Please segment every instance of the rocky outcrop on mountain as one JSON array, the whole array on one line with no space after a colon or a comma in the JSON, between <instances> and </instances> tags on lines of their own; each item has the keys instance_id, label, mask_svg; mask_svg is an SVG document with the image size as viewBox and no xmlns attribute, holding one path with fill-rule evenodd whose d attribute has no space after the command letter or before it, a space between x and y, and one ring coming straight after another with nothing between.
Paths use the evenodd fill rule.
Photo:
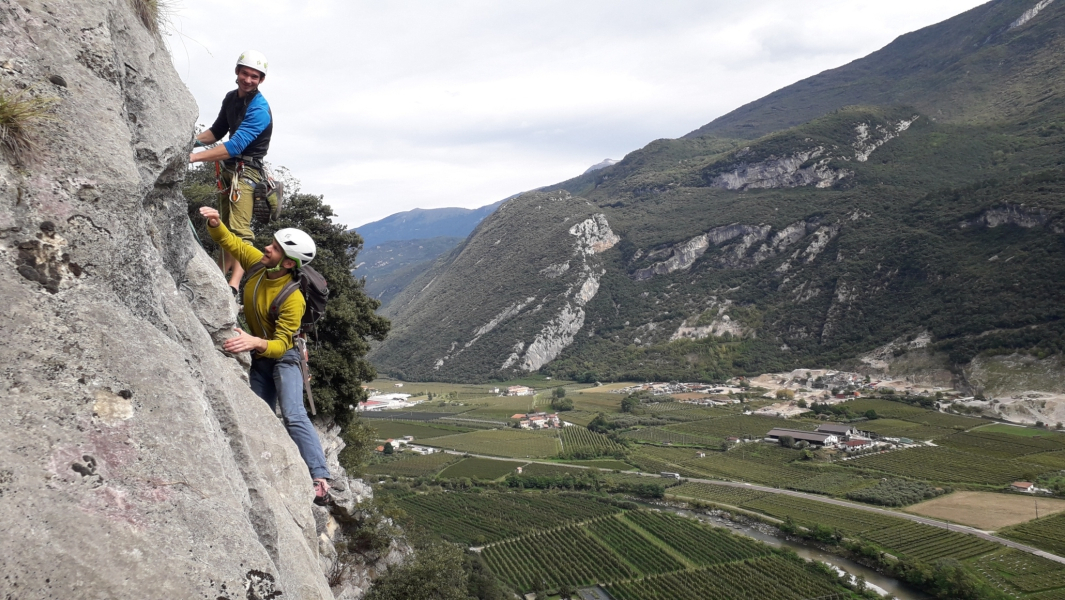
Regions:
<instances>
[{"instance_id":1,"label":"rocky outcrop on mountain","mask_svg":"<svg viewBox=\"0 0 1065 600\"><path fill-rule=\"evenodd\" d=\"M165 46L125 1L91 2L18 0L0 7L0 64L4 65L3 95L54 96L53 114L30 129L37 148L17 164L9 153L0 158L0 295L4 303L0 326L5 341L0 382L7 406L0 420L0 597L18 598L204 599L333 598L320 564L319 541L311 508L313 493L305 465L278 418L249 390L243 365L220 351L220 341L231 335L236 310L224 279L192 237L180 188L198 109L173 68Z\"/></svg>"},{"instance_id":2,"label":"rocky outcrop on mountain","mask_svg":"<svg viewBox=\"0 0 1065 600\"><path fill-rule=\"evenodd\" d=\"M1053 221L1054 213L1045 209L1026 207L1022 205L1015 205L1007 204L986 210L977 217L973 219L962 221L959 225L961 229L980 227L994 228L1003 225L1010 224L1019 226L1027 229L1044 226ZM1052 227L1055 233L1061 233L1065 232L1060 223L1053 223Z\"/></svg>"},{"instance_id":3,"label":"rocky outcrop on mountain","mask_svg":"<svg viewBox=\"0 0 1065 600\"><path fill-rule=\"evenodd\" d=\"M739 163L734 170L719 175L711 182L711 186L732 190L740 190L766 188L787 188L813 185L819 188L830 187L836 182L850 175L850 171L833 169L827 166L831 157L825 157L826 149L820 146L810 150L797 152L788 156L778 157L773 156L756 163Z\"/></svg>"}]
</instances>

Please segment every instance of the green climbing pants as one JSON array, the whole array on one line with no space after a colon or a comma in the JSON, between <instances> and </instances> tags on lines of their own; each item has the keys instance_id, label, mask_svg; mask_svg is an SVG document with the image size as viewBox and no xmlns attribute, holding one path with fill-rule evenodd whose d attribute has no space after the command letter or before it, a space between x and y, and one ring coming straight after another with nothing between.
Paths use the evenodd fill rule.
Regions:
<instances>
[{"instance_id":1,"label":"green climbing pants","mask_svg":"<svg viewBox=\"0 0 1065 600\"><path fill-rule=\"evenodd\" d=\"M218 208L222 222L237 236L248 243L252 243L254 236L251 225L253 213L253 196L255 185L262 180L261 172L257 168L244 166L239 163L233 168L223 163L220 170L221 189L218 193Z\"/></svg>"}]
</instances>

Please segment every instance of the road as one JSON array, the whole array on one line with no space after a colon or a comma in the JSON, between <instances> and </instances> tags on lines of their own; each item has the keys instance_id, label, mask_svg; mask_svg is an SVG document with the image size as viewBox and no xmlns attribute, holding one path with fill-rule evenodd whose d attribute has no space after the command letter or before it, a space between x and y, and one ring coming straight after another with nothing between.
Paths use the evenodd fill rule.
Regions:
<instances>
[{"instance_id":1,"label":"road","mask_svg":"<svg viewBox=\"0 0 1065 600\"><path fill-rule=\"evenodd\" d=\"M692 482L756 490L764 492L792 496L847 508L869 512L905 519L919 523L977 537L1050 560L1065 565L1065 558L1033 547L1015 542L972 527L950 523L916 515L846 501L819 495L741 482L693 478L685 478L685 480ZM556 465L560 463L527 459L505 458L444 450L449 454L470 456L489 459L517 462L524 464L533 463ZM649 477L661 478L660 474L640 472L631 473ZM697 500L701 499L671 494L672 496ZM576 468L592 468L586 466L574 465L565 465Z\"/></svg>"}]
</instances>

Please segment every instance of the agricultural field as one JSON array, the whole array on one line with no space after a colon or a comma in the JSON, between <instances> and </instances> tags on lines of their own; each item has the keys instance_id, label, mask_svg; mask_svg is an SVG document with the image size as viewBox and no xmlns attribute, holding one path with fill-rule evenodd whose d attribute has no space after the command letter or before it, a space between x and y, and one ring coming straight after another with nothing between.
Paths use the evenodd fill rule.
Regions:
<instances>
[{"instance_id":1,"label":"agricultural field","mask_svg":"<svg viewBox=\"0 0 1065 600\"><path fill-rule=\"evenodd\" d=\"M999 530L997 534L1003 537L1027 544L1058 555L1065 555L1065 513L1059 513L1048 517L1044 517L1021 524Z\"/></svg>"},{"instance_id":2,"label":"agricultural field","mask_svg":"<svg viewBox=\"0 0 1065 600\"><path fill-rule=\"evenodd\" d=\"M905 418L907 420L931 426L964 431L987 423L988 421L984 419L944 413L926 411L923 414Z\"/></svg>"},{"instance_id":3,"label":"agricultural field","mask_svg":"<svg viewBox=\"0 0 1065 600\"><path fill-rule=\"evenodd\" d=\"M609 470L632 471L636 468L625 462L618 460L603 459L599 460L572 460L562 461L568 464L604 470Z\"/></svg>"},{"instance_id":4,"label":"agricultural field","mask_svg":"<svg viewBox=\"0 0 1065 600\"><path fill-rule=\"evenodd\" d=\"M380 420L374 420L369 423L377 433L376 437L380 440L400 438L409 435L414 437L416 441L423 440L470 431L470 429L461 427L432 425L423 422Z\"/></svg>"},{"instance_id":5,"label":"agricultural field","mask_svg":"<svg viewBox=\"0 0 1065 600\"><path fill-rule=\"evenodd\" d=\"M838 468L823 467L803 469L805 476L798 480L789 483L786 487L794 490L827 495L841 495L877 485L878 479L874 479L855 476L852 471Z\"/></svg>"},{"instance_id":6,"label":"agricultural field","mask_svg":"<svg viewBox=\"0 0 1065 600\"><path fill-rule=\"evenodd\" d=\"M727 563L696 570L678 572L607 585L605 589L617 600L736 600L766 599L783 600L802 600L812 598L827 598L844 591L832 576L817 571L800 559L772 555L751 560Z\"/></svg>"},{"instance_id":7,"label":"agricultural field","mask_svg":"<svg viewBox=\"0 0 1065 600\"><path fill-rule=\"evenodd\" d=\"M974 430L981 433L1001 433L1021 437L1040 437L1054 439L1065 439L1065 433L1059 431L999 423L986 425Z\"/></svg>"},{"instance_id":8,"label":"agricultural field","mask_svg":"<svg viewBox=\"0 0 1065 600\"><path fill-rule=\"evenodd\" d=\"M619 394L600 392L601 388L595 388L597 391L584 390L573 393L568 392L566 397L574 401L574 410L584 411L594 415L600 412L608 413L616 413L620 412L620 404L624 396Z\"/></svg>"},{"instance_id":9,"label":"agricultural field","mask_svg":"<svg viewBox=\"0 0 1065 600\"><path fill-rule=\"evenodd\" d=\"M427 445L468 453L517 458L544 458L556 456L561 448L557 438L549 437L533 432L508 428L504 429L485 430L437 438L426 441Z\"/></svg>"},{"instance_id":10,"label":"agricultural field","mask_svg":"<svg viewBox=\"0 0 1065 600\"><path fill-rule=\"evenodd\" d=\"M561 452L563 456L578 458L590 458L604 456L624 455L626 451L625 447L610 439L605 435L593 432L583 427L571 426L556 430L560 436L561 442Z\"/></svg>"},{"instance_id":11,"label":"agricultural field","mask_svg":"<svg viewBox=\"0 0 1065 600\"><path fill-rule=\"evenodd\" d=\"M588 473L588 469L582 469L559 464L550 464L535 462L526 464L522 468L522 474L530 476L553 476L569 474L576 476Z\"/></svg>"},{"instance_id":12,"label":"agricultural field","mask_svg":"<svg viewBox=\"0 0 1065 600\"><path fill-rule=\"evenodd\" d=\"M948 495L929 500L907 508L906 512L954 522L975 527L984 530L996 530L1035 519L1037 514L1045 517L1065 510L1065 500L1046 498L1036 498L1026 495L967 491L959 491Z\"/></svg>"},{"instance_id":13,"label":"agricultural field","mask_svg":"<svg viewBox=\"0 0 1065 600\"><path fill-rule=\"evenodd\" d=\"M1024 437L1001 433L979 431L959 433L938 440L937 444L969 452L997 458L1017 458L1027 455L1045 452L1065 450L1065 435L1060 438L1036 437Z\"/></svg>"},{"instance_id":14,"label":"agricultural field","mask_svg":"<svg viewBox=\"0 0 1065 600\"><path fill-rule=\"evenodd\" d=\"M497 479L515 471L522 463L511 461L503 461L471 457L452 465L440 472L438 476L442 478L460 478L464 477L488 481Z\"/></svg>"},{"instance_id":15,"label":"agricultural field","mask_svg":"<svg viewBox=\"0 0 1065 600\"><path fill-rule=\"evenodd\" d=\"M639 510L625 512L622 518L656 539L663 545L693 565L702 566L725 562L747 560L770 553L770 548L738 535L732 534L729 530L704 524L696 520L679 516L666 512Z\"/></svg>"},{"instance_id":16,"label":"agricultural field","mask_svg":"<svg viewBox=\"0 0 1065 600\"><path fill-rule=\"evenodd\" d=\"M1002 549L972 561L972 568L996 588L1010 595L1035 592L1065 586L1065 567L1058 563L1014 549ZM1064 597L1065 593L1059 591L1057 597ZM1045 597L1040 595L1040 599Z\"/></svg>"},{"instance_id":17,"label":"agricultural field","mask_svg":"<svg viewBox=\"0 0 1065 600\"><path fill-rule=\"evenodd\" d=\"M406 477L420 477L433 476L447 465L460 460L460 457L443 453L435 453L427 455L414 455L380 463L368 465L366 469L367 474L382 475L390 475Z\"/></svg>"},{"instance_id":18,"label":"agricultural field","mask_svg":"<svg viewBox=\"0 0 1065 600\"><path fill-rule=\"evenodd\" d=\"M560 419L564 422L572 423L574 426L585 427L597 416L597 413L576 410L560 412L559 415Z\"/></svg>"},{"instance_id":19,"label":"agricultural field","mask_svg":"<svg viewBox=\"0 0 1065 600\"><path fill-rule=\"evenodd\" d=\"M952 558L961 560L990 552L1002 546L977 537L920 524L892 519L901 523L897 525L864 533L862 537L876 543L893 554L905 556L929 563L941 558Z\"/></svg>"},{"instance_id":20,"label":"agricultural field","mask_svg":"<svg viewBox=\"0 0 1065 600\"><path fill-rule=\"evenodd\" d=\"M924 479L932 482L1004 485L1013 481L1022 480L1026 474L1038 473L1049 469L1015 460L991 460L987 457L944 447L926 447L917 447L860 457L846 462L848 467L868 469L904 477Z\"/></svg>"},{"instance_id":21,"label":"agricultural field","mask_svg":"<svg viewBox=\"0 0 1065 600\"><path fill-rule=\"evenodd\" d=\"M1034 464L1046 467L1051 470L1065 470L1065 451L1052 452L1029 455L1023 458L1025 462Z\"/></svg>"},{"instance_id":22,"label":"agricultural field","mask_svg":"<svg viewBox=\"0 0 1065 600\"><path fill-rule=\"evenodd\" d=\"M585 529L607 547L620 556L631 566L643 574L655 574L681 570L688 566L670 553L664 551L646 537L615 516L586 524Z\"/></svg>"},{"instance_id":23,"label":"agricultural field","mask_svg":"<svg viewBox=\"0 0 1065 600\"><path fill-rule=\"evenodd\" d=\"M646 427L639 429L625 432L620 435L624 438L639 442L646 442L658 444L675 444L709 448L718 448L723 443L724 439L679 432L667 429L663 427Z\"/></svg>"},{"instance_id":24,"label":"agricultural field","mask_svg":"<svg viewBox=\"0 0 1065 600\"><path fill-rule=\"evenodd\" d=\"M893 401L873 398L858 398L845 403L854 413L864 413L873 409L879 417L904 420L908 420L912 417L932 412L921 407Z\"/></svg>"},{"instance_id":25,"label":"agricultural field","mask_svg":"<svg viewBox=\"0 0 1065 600\"><path fill-rule=\"evenodd\" d=\"M876 420L863 422L858 425L859 429L873 432L884 437L903 437L918 441L932 440L956 434L955 430L929 426L902 420L881 418Z\"/></svg>"},{"instance_id":26,"label":"agricultural field","mask_svg":"<svg viewBox=\"0 0 1065 600\"><path fill-rule=\"evenodd\" d=\"M619 556L593 539L581 528L572 526L557 530L541 531L534 536L503 542L486 547L482 553L485 563L493 573L524 593L542 585L549 589L564 585L577 586L593 584L599 582L635 577L639 574Z\"/></svg>"},{"instance_id":27,"label":"agricultural field","mask_svg":"<svg viewBox=\"0 0 1065 600\"><path fill-rule=\"evenodd\" d=\"M868 531L883 529L905 522L897 518L845 507L827 505L822 502L778 494L773 494L744 503L741 508L759 511L782 521L789 517L798 525L811 528L817 525L827 526L832 529L838 529L847 535L858 535Z\"/></svg>"},{"instance_id":28,"label":"agricultural field","mask_svg":"<svg viewBox=\"0 0 1065 600\"><path fill-rule=\"evenodd\" d=\"M584 521L617 513L621 509L588 496L575 494L499 493L468 494L462 493L431 493L407 496L397 499L396 504L407 513L406 524L425 529L449 541L466 545L478 545L521 536L535 530L549 529L580 521Z\"/></svg>"},{"instance_id":29,"label":"agricultural field","mask_svg":"<svg viewBox=\"0 0 1065 600\"><path fill-rule=\"evenodd\" d=\"M771 493L746 488L694 482L686 482L668 490L667 495L675 495L682 498L691 498L738 507L744 503L764 497Z\"/></svg>"},{"instance_id":30,"label":"agricultural field","mask_svg":"<svg viewBox=\"0 0 1065 600\"><path fill-rule=\"evenodd\" d=\"M642 446L629 457L645 471L673 471L687 477L739 480L781 487L787 487L819 473L788 464L798 458L799 452L774 445L762 444L740 444L726 452L707 451L704 458L698 458L694 449ZM646 467L660 467L653 470Z\"/></svg>"},{"instance_id":31,"label":"agricultural field","mask_svg":"<svg viewBox=\"0 0 1065 600\"><path fill-rule=\"evenodd\" d=\"M816 423L745 414L727 416L706 420L666 426L668 430L700 436L716 437L722 439L732 436L738 437L749 436L753 439L762 439L768 431L776 427L784 427L796 429L812 430L816 428Z\"/></svg>"}]
</instances>

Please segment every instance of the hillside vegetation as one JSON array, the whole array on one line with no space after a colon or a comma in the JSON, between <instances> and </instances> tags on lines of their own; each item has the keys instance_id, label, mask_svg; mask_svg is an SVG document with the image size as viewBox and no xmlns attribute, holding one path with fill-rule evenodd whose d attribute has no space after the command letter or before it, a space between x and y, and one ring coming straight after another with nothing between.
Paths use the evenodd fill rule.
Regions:
<instances>
[{"instance_id":1,"label":"hillside vegetation","mask_svg":"<svg viewBox=\"0 0 1065 600\"><path fill-rule=\"evenodd\" d=\"M1046 357L1063 351L1065 146L1065 113L1059 99L1065 3L1046 4L1032 19L1011 28L1035 3L1002 0L904 37L869 57L781 90L679 140L658 140L611 166L506 203L463 243L407 287L388 308L396 329L372 356L383 371L414 379L485 380L532 370L582 380L656 379L719 380L729 376L839 363L899 338L931 334L931 348L959 367L981 353L1026 352ZM593 252L572 226L589 220L603 237Z\"/></svg>"}]
</instances>

